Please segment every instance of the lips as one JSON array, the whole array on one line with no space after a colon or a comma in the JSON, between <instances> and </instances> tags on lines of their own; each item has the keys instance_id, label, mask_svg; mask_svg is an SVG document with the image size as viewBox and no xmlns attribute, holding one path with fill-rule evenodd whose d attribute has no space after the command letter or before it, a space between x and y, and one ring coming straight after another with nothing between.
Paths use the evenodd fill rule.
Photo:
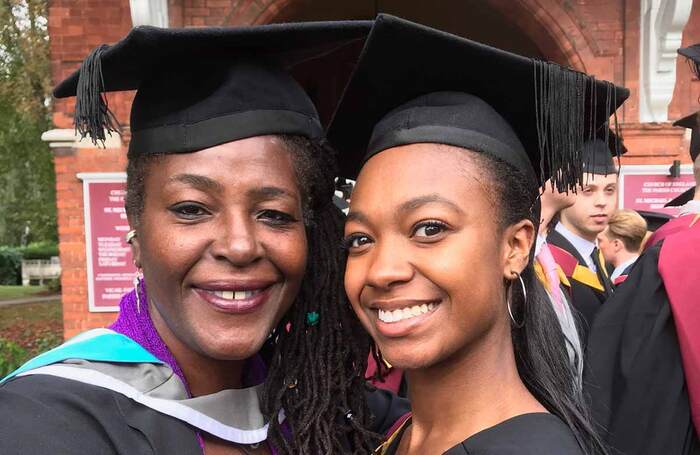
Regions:
<instances>
[{"instance_id":1,"label":"lips","mask_svg":"<svg viewBox=\"0 0 700 455\"><path fill-rule=\"evenodd\" d=\"M438 310L441 305L441 300L394 300L392 301L374 301L369 307L373 314L377 331L384 336L388 338L396 338L406 336L424 324Z\"/></svg>"},{"instance_id":2,"label":"lips","mask_svg":"<svg viewBox=\"0 0 700 455\"><path fill-rule=\"evenodd\" d=\"M194 291L205 301L210 304L218 311L234 314L239 314L252 312L263 306L267 301L270 295L270 290L274 283L269 281L229 282L218 282L200 283L193 287Z\"/></svg>"}]
</instances>

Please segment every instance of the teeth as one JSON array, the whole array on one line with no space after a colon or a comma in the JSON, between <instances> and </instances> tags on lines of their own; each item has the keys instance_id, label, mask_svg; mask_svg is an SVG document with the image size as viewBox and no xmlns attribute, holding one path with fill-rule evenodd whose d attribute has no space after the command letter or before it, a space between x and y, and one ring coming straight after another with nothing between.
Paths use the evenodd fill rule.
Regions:
<instances>
[{"instance_id":1,"label":"teeth","mask_svg":"<svg viewBox=\"0 0 700 455\"><path fill-rule=\"evenodd\" d=\"M378 318L383 322L390 323L412 318L432 311L436 308L435 304L431 303L429 304L415 305L415 306L398 309L392 311L378 310Z\"/></svg>"},{"instance_id":2,"label":"teeth","mask_svg":"<svg viewBox=\"0 0 700 455\"><path fill-rule=\"evenodd\" d=\"M220 298L228 300L241 300L248 299L252 297L260 292L259 290L248 290L244 291L214 291L213 294Z\"/></svg>"}]
</instances>

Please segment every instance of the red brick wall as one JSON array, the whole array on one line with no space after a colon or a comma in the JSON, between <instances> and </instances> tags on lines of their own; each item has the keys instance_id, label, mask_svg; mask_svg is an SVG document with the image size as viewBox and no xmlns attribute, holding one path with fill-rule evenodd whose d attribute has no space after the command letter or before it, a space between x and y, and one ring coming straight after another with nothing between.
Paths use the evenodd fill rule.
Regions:
<instances>
[{"instance_id":1,"label":"red brick wall","mask_svg":"<svg viewBox=\"0 0 700 455\"><path fill-rule=\"evenodd\" d=\"M487 0L489 4L530 37L548 58L626 86L631 90L631 96L619 116L629 151L623 162L631 164L666 164L677 158L687 163L687 145L683 131L667 124L638 124L638 101L640 0ZM107 172L122 171L125 166L125 147L120 150L70 149L59 150L55 158L60 249L63 271L62 279L65 335L71 336L83 330L107 324L114 319L114 314L88 313L82 184L75 175L80 172ZM92 48L103 43L114 43L132 28L128 0L51 0L49 10L49 26L53 80L58 82L74 71ZM168 0L170 26L240 25L265 23L282 20L294 20L296 9L313 7L316 2L334 0ZM671 119L676 119L700 108L700 82L691 82L691 74L686 64L678 61L677 84L669 111ZM133 93L109 94L110 108L114 111L128 134L128 116ZM56 100L53 117L56 128L71 128L74 100ZM683 45L700 42L700 0L696 0L683 37Z\"/></svg>"}]
</instances>

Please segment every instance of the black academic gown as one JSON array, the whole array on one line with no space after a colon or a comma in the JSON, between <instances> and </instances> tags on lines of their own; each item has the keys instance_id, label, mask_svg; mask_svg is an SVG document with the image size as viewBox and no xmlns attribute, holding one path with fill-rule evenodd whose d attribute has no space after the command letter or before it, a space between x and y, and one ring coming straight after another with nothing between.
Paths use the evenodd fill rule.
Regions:
<instances>
[{"instance_id":1,"label":"black academic gown","mask_svg":"<svg viewBox=\"0 0 700 455\"><path fill-rule=\"evenodd\" d=\"M671 308L658 268L660 245L655 245L639 258L629 276L600 310L593 324L588 341L584 378L584 391L590 402L594 419L602 431L606 442L621 454L630 455L662 454L669 455L700 454L700 445L691 420L690 409L680 350Z\"/></svg>"},{"instance_id":2,"label":"black academic gown","mask_svg":"<svg viewBox=\"0 0 700 455\"><path fill-rule=\"evenodd\" d=\"M78 454L103 455L148 455L189 455L202 453L194 428L186 423L153 410L111 390L67 379L45 375L34 375L13 379L0 386L0 414L3 418L0 428L0 455L74 455ZM408 402L385 391L372 389L367 391L368 404L374 417L371 430L381 434L385 434L398 418L409 410Z\"/></svg>"},{"instance_id":3,"label":"black academic gown","mask_svg":"<svg viewBox=\"0 0 700 455\"><path fill-rule=\"evenodd\" d=\"M610 295L608 292L601 291L575 279L567 274L571 286L570 291L572 305L582 317L580 332L581 339L585 342L590 327L597 312ZM563 249L575 258L579 264L585 266L587 262L581 256L573 245L562 235L558 232L553 230L549 234L547 238L547 243ZM562 267L566 274L566 267Z\"/></svg>"},{"instance_id":4,"label":"black academic gown","mask_svg":"<svg viewBox=\"0 0 700 455\"><path fill-rule=\"evenodd\" d=\"M573 434L567 426L557 417L551 414L543 413L532 413L514 417L482 431L472 436L442 454L447 455L584 455ZM410 422L409 420L378 453L382 455L395 455L400 444L401 437ZM439 455L439 452L430 452L431 455Z\"/></svg>"}]
</instances>

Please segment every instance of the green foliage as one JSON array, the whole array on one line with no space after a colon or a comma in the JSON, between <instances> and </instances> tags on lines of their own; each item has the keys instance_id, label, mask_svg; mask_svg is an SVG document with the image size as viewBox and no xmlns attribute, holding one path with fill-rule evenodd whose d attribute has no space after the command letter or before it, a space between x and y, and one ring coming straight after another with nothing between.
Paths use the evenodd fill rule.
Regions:
<instances>
[{"instance_id":1,"label":"green foliage","mask_svg":"<svg viewBox=\"0 0 700 455\"><path fill-rule=\"evenodd\" d=\"M28 352L16 343L12 341L0 338L0 378L5 376L15 370L27 360Z\"/></svg>"},{"instance_id":2,"label":"green foliage","mask_svg":"<svg viewBox=\"0 0 700 455\"><path fill-rule=\"evenodd\" d=\"M21 283L21 262L22 256L19 250L16 248L4 246L0 246L0 285L13 285Z\"/></svg>"},{"instance_id":3,"label":"green foliage","mask_svg":"<svg viewBox=\"0 0 700 455\"><path fill-rule=\"evenodd\" d=\"M62 288L60 278L56 278L49 280L46 282L46 286L47 290L48 291L53 294L55 294L60 293Z\"/></svg>"},{"instance_id":4,"label":"green foliage","mask_svg":"<svg viewBox=\"0 0 700 455\"><path fill-rule=\"evenodd\" d=\"M47 27L47 0L0 0L0 170L0 240L0 244L19 245L27 241L56 240L55 178L51 152L46 144L40 138L42 133L50 128L50 73L49 46Z\"/></svg>"},{"instance_id":5,"label":"green foliage","mask_svg":"<svg viewBox=\"0 0 700 455\"><path fill-rule=\"evenodd\" d=\"M31 243L25 247L20 249L23 259L43 259L47 260L59 255L58 245L54 242L48 241L44 241L40 242L35 242Z\"/></svg>"}]
</instances>

